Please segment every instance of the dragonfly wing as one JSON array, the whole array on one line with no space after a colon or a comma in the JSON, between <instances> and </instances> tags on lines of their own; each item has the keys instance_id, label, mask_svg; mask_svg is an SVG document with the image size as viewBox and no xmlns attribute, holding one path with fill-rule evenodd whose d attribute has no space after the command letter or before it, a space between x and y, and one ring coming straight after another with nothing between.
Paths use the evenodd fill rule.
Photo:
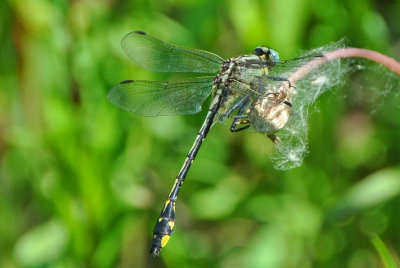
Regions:
<instances>
[{"instance_id":1,"label":"dragonfly wing","mask_svg":"<svg viewBox=\"0 0 400 268\"><path fill-rule=\"evenodd\" d=\"M215 54L205 51L177 46L165 42L154 36L144 32L138 31L130 32L122 39L121 44L122 47L128 56L142 67L151 71L162 72L186 72L209 73L215 73L220 70L223 60L222 58Z\"/></svg>"},{"instance_id":2,"label":"dragonfly wing","mask_svg":"<svg viewBox=\"0 0 400 268\"><path fill-rule=\"evenodd\" d=\"M213 77L200 77L179 81L162 82L141 80L130 80L124 81L112 88L108 94L109 101L118 107L136 114L144 116L176 115L179 114L193 114L201 111L201 105L207 97L212 92L212 81Z\"/></svg>"},{"instance_id":3,"label":"dragonfly wing","mask_svg":"<svg viewBox=\"0 0 400 268\"><path fill-rule=\"evenodd\" d=\"M307 63L315 59L323 59L323 55L319 54L314 54L316 55L307 55L296 58L285 60L283 60L279 62L274 64L271 68L269 72L269 75L274 76L281 76L290 73L294 72L297 69Z\"/></svg>"}]
</instances>

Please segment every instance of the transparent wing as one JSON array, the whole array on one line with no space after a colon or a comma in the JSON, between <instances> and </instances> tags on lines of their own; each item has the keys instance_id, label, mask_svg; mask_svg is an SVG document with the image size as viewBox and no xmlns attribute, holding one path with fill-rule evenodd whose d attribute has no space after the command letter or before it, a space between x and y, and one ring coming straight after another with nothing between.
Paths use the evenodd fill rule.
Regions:
<instances>
[{"instance_id":1,"label":"transparent wing","mask_svg":"<svg viewBox=\"0 0 400 268\"><path fill-rule=\"evenodd\" d=\"M215 73L219 71L223 60L221 57L212 53L200 50L182 47L173 45L161 40L154 36L144 32L138 31L130 32L122 39L121 44L122 47L128 56L142 67L151 71L162 72L186 72L209 73Z\"/></svg>"},{"instance_id":2,"label":"transparent wing","mask_svg":"<svg viewBox=\"0 0 400 268\"><path fill-rule=\"evenodd\" d=\"M201 77L179 81L163 82L139 80L130 80L124 81L112 88L108 94L109 101L118 107L136 114L144 116L177 115L175 114L192 114L201 111L201 105L206 98L211 93L213 77Z\"/></svg>"},{"instance_id":3,"label":"transparent wing","mask_svg":"<svg viewBox=\"0 0 400 268\"><path fill-rule=\"evenodd\" d=\"M276 76L282 75L286 75L291 73L298 68L310 61L316 58L323 58L323 54L315 54L313 55L307 55L296 58L291 59L283 60L275 64L270 68L269 75Z\"/></svg>"}]
</instances>

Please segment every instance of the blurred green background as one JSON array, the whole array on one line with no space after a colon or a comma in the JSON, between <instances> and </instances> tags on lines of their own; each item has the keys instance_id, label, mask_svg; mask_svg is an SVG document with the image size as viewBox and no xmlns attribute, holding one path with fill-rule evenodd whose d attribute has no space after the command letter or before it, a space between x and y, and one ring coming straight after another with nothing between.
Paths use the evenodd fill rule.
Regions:
<instances>
[{"instance_id":1,"label":"blurred green background","mask_svg":"<svg viewBox=\"0 0 400 268\"><path fill-rule=\"evenodd\" d=\"M177 228L169 243L163 250L160 259L148 256L152 229L176 176L204 118L206 109L196 115L150 118L140 117L118 109L107 101L106 94L113 85L125 79L144 79L155 80L174 79L180 75L157 74L144 70L129 60L120 47L120 39L133 29L146 31L172 43L211 51L226 58L251 52L256 46L267 45L279 51L281 58L297 57L299 51L323 45L346 37L350 46L370 48L400 60L400 1L345 0L341 1L281 0L222 0L80 1L52 0L4 0L0 4L0 267L333 267L386 267L372 241L381 241L381 247L399 264L400 240L400 132L399 79L384 70L377 75L374 68L362 68L350 76L345 86L323 96L318 100L310 119L309 154L301 167L285 171L274 170L269 159L274 149L267 137L249 131L230 133L228 123L214 126L189 173L177 204Z\"/></svg>"}]
</instances>

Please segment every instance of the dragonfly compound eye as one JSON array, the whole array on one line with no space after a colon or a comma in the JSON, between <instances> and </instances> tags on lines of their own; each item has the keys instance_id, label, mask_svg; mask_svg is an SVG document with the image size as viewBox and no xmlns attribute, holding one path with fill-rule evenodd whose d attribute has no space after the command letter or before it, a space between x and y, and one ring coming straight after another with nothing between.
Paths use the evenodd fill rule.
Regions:
<instances>
[{"instance_id":1,"label":"dragonfly compound eye","mask_svg":"<svg viewBox=\"0 0 400 268\"><path fill-rule=\"evenodd\" d=\"M275 62L279 62L279 55L277 51L276 53L276 51L272 49L268 49L267 53L266 54L267 60L269 60Z\"/></svg>"},{"instance_id":2,"label":"dragonfly compound eye","mask_svg":"<svg viewBox=\"0 0 400 268\"><path fill-rule=\"evenodd\" d=\"M265 53L264 52L262 47L256 47L254 50L254 54L257 56L261 56Z\"/></svg>"}]
</instances>

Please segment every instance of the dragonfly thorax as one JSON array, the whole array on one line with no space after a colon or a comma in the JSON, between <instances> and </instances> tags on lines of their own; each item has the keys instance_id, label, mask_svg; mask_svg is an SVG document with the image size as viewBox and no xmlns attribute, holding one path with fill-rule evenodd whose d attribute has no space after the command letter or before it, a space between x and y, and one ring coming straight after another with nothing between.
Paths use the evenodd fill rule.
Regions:
<instances>
[{"instance_id":1,"label":"dragonfly thorax","mask_svg":"<svg viewBox=\"0 0 400 268\"><path fill-rule=\"evenodd\" d=\"M219 88L223 87L229 89L232 82L237 82L241 83L246 87L250 87L250 82L263 76L267 75L269 70L272 66L271 67L270 61L266 61L263 56L258 56L253 54L251 55L244 55L229 59L224 61L221 67L221 71L218 75L214 77L214 86Z\"/></svg>"},{"instance_id":2,"label":"dragonfly thorax","mask_svg":"<svg viewBox=\"0 0 400 268\"><path fill-rule=\"evenodd\" d=\"M268 50L266 48L261 52L257 50L257 54L244 55L224 60L221 66L220 73L213 78L213 87L221 90L222 94L222 102L217 117L217 121L222 121L232 113L239 104L240 100L244 98L249 98L253 100L260 97L260 93L264 90L265 82L270 69L276 64L269 59L267 61L266 59ZM276 57L277 54L268 54L271 57Z\"/></svg>"},{"instance_id":3,"label":"dragonfly thorax","mask_svg":"<svg viewBox=\"0 0 400 268\"><path fill-rule=\"evenodd\" d=\"M227 88L229 88L229 83L235 80L240 82L245 81L252 81L268 74L269 69L276 65L279 61L279 54L274 50L264 46L260 46L255 48L253 54L249 55L244 55L233 58L223 61L220 72L214 79L214 86L220 88L221 85L223 85Z\"/></svg>"}]
</instances>

